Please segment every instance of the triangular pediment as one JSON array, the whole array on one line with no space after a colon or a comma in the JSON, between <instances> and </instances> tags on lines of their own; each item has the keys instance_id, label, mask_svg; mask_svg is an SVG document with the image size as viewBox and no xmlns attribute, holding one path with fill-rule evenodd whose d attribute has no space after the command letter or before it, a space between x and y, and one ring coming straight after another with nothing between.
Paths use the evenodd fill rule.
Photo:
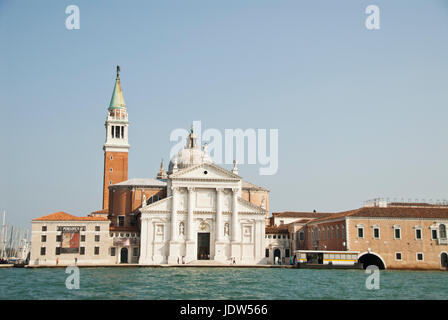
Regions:
<instances>
[{"instance_id":1,"label":"triangular pediment","mask_svg":"<svg viewBox=\"0 0 448 320\"><path fill-rule=\"evenodd\" d=\"M222 180L237 181L242 179L241 177L229 171L214 164L204 163L184 169L170 175L169 178L174 179L186 179L217 180L215 179Z\"/></svg>"},{"instance_id":2,"label":"triangular pediment","mask_svg":"<svg viewBox=\"0 0 448 320\"><path fill-rule=\"evenodd\" d=\"M155 202L151 204L145 206L140 209L141 214L142 213L149 212L153 212L157 211L161 212L170 211L171 209L172 196L171 196Z\"/></svg>"},{"instance_id":3,"label":"triangular pediment","mask_svg":"<svg viewBox=\"0 0 448 320\"><path fill-rule=\"evenodd\" d=\"M240 197L238 199L238 211L242 213L249 213L266 214L266 210L260 207L255 205L252 203Z\"/></svg>"}]
</instances>

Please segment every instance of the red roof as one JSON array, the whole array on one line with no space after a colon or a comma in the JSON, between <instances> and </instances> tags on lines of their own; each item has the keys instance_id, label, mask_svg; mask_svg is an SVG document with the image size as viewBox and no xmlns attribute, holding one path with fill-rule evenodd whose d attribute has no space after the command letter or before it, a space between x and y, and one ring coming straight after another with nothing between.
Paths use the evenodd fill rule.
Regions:
<instances>
[{"instance_id":1,"label":"red roof","mask_svg":"<svg viewBox=\"0 0 448 320\"><path fill-rule=\"evenodd\" d=\"M103 209L91 212L91 214L104 214L102 213L107 214L109 213L109 209L107 208L108 209Z\"/></svg>"},{"instance_id":2,"label":"red roof","mask_svg":"<svg viewBox=\"0 0 448 320\"><path fill-rule=\"evenodd\" d=\"M285 225L275 226L269 226L265 228L265 234L272 234L285 233L289 233L288 229L288 225L290 224L283 224Z\"/></svg>"},{"instance_id":3,"label":"red roof","mask_svg":"<svg viewBox=\"0 0 448 320\"><path fill-rule=\"evenodd\" d=\"M362 207L362 208L334 214L330 216L310 221L309 223L312 224L318 222L340 218L349 217L358 217L381 218L409 218L420 219L425 218L444 219L448 219L448 208L440 207Z\"/></svg>"},{"instance_id":4,"label":"red roof","mask_svg":"<svg viewBox=\"0 0 448 320\"><path fill-rule=\"evenodd\" d=\"M108 219L103 217L93 217L89 216L81 217L74 216L70 214L63 212L57 212L38 218L32 220L35 221L108 221Z\"/></svg>"},{"instance_id":5,"label":"red roof","mask_svg":"<svg viewBox=\"0 0 448 320\"><path fill-rule=\"evenodd\" d=\"M272 217L276 217L295 218L311 218L315 219L329 216L335 214L333 213L313 212L292 212L286 211L288 212L273 213Z\"/></svg>"}]
</instances>

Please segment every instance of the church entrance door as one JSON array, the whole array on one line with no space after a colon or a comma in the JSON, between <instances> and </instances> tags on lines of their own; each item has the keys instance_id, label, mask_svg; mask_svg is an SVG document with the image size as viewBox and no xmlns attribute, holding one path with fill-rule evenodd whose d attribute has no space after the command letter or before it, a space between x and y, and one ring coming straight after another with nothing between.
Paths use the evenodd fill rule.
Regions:
<instances>
[{"instance_id":1,"label":"church entrance door","mask_svg":"<svg viewBox=\"0 0 448 320\"><path fill-rule=\"evenodd\" d=\"M120 262L123 263L128 263L128 249L126 248L122 248L120 254Z\"/></svg>"},{"instance_id":2,"label":"church entrance door","mask_svg":"<svg viewBox=\"0 0 448 320\"><path fill-rule=\"evenodd\" d=\"M210 260L210 233L198 233L198 255L197 259L200 260Z\"/></svg>"}]
</instances>

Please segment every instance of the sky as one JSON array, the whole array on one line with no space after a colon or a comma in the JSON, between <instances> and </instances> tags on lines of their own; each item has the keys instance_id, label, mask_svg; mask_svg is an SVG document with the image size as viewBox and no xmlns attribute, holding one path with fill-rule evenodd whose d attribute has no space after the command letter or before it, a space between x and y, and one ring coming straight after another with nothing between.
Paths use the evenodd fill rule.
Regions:
<instances>
[{"instance_id":1,"label":"sky","mask_svg":"<svg viewBox=\"0 0 448 320\"><path fill-rule=\"evenodd\" d=\"M6 210L8 223L29 226L32 219L60 210L80 216L102 208L104 123L114 84L116 64L121 66L121 81L130 121L129 178L155 178L162 157L167 162L171 148L170 133L177 128L189 128L193 121L201 121L202 129L278 129L278 169L275 175L259 175L260 164L241 164L238 172L244 179L270 189L270 211L311 211L334 212L359 208L365 200L380 197L435 200L447 198L448 166L448 89L448 2L444 0L411 1L407 0L348 0L344 1L254 0L170 0L166 1L0 0L0 118L0 210ZM380 8L380 30L367 30L365 8L373 4ZM65 22L68 16L65 12L68 5L78 5L80 12L80 30L67 30Z\"/></svg>"}]
</instances>

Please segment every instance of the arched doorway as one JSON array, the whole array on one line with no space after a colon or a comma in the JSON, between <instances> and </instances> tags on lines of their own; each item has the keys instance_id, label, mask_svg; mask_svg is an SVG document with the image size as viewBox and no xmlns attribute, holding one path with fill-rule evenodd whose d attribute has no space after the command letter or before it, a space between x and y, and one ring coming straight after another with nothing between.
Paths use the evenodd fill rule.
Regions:
<instances>
[{"instance_id":1,"label":"arched doorway","mask_svg":"<svg viewBox=\"0 0 448 320\"><path fill-rule=\"evenodd\" d=\"M122 248L120 252L120 263L128 263L128 249L126 248Z\"/></svg>"},{"instance_id":2,"label":"arched doorway","mask_svg":"<svg viewBox=\"0 0 448 320\"><path fill-rule=\"evenodd\" d=\"M281 253L280 249L277 248L274 250L273 263L276 264L276 259L279 263L281 260ZM278 259L275 258L278 257Z\"/></svg>"},{"instance_id":3,"label":"arched doorway","mask_svg":"<svg viewBox=\"0 0 448 320\"><path fill-rule=\"evenodd\" d=\"M363 254L359 257L358 262L362 264L364 269L371 265L375 265L380 269L385 269L385 265L383 261L378 255L371 253L367 253Z\"/></svg>"},{"instance_id":4,"label":"arched doorway","mask_svg":"<svg viewBox=\"0 0 448 320\"><path fill-rule=\"evenodd\" d=\"M448 256L446 252L442 252L441 255L441 267L447 270L448 270Z\"/></svg>"}]
</instances>

